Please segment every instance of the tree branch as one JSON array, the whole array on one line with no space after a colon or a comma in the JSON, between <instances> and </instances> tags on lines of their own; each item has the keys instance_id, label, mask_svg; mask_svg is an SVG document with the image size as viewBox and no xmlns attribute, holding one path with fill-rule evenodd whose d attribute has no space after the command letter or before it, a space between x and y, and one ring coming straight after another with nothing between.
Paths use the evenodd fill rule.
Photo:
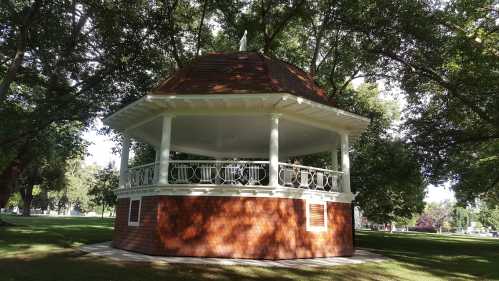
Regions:
<instances>
[{"instance_id":1,"label":"tree branch","mask_svg":"<svg viewBox=\"0 0 499 281\"><path fill-rule=\"evenodd\" d=\"M197 38L196 51L196 58L199 54L199 53L201 42L201 37L202 29L204 21L205 15L209 0L204 0L204 3L201 18L198 30Z\"/></svg>"},{"instance_id":2,"label":"tree branch","mask_svg":"<svg viewBox=\"0 0 499 281\"><path fill-rule=\"evenodd\" d=\"M14 56L13 61L8 68L4 78L0 84L0 100L4 99L7 95L9 91L10 85L15 79L21 66L23 62L28 42L29 32L33 25L32 22L38 14L40 9L42 5L42 0L36 0L26 13L26 14L22 21L18 35L16 39L16 51ZM11 4L10 1L6 5Z\"/></svg>"},{"instance_id":3,"label":"tree branch","mask_svg":"<svg viewBox=\"0 0 499 281\"><path fill-rule=\"evenodd\" d=\"M183 60L180 55L179 52L175 36L175 28L176 24L174 18L174 13L178 4L178 0L174 0L172 4L170 0L165 0L164 3L166 11L168 24L166 28L167 31L169 36L170 42L170 44L172 48L172 54L177 65L180 69L183 65Z\"/></svg>"},{"instance_id":4,"label":"tree branch","mask_svg":"<svg viewBox=\"0 0 499 281\"><path fill-rule=\"evenodd\" d=\"M288 13L281 21L277 23L276 28L275 28L270 36L264 36L266 37L264 49L264 53L268 55L269 55L270 51L270 47L273 41L277 35L281 32L291 19L295 16L299 9L305 2L305 0L300 0ZM265 29L266 31L266 26ZM266 33L265 31L264 34Z\"/></svg>"},{"instance_id":5,"label":"tree branch","mask_svg":"<svg viewBox=\"0 0 499 281\"><path fill-rule=\"evenodd\" d=\"M460 93L456 86L449 81L434 70L425 66L420 65L408 62L402 58L396 55L385 50L377 49L373 49L369 51L371 51L379 54L402 64L403 65L408 67L417 73L435 82L444 88L448 90L449 94L453 95L455 97L468 107L474 112L483 120L495 126L494 120L487 115L478 105L470 100Z\"/></svg>"},{"instance_id":6,"label":"tree branch","mask_svg":"<svg viewBox=\"0 0 499 281\"><path fill-rule=\"evenodd\" d=\"M330 14L327 10L324 15L324 17L318 31L314 24L312 18L312 23L314 27L314 34L316 39L312 58L311 60L309 70L310 68L310 75L315 78L316 72L318 69L317 61L319 53L319 51L321 47L322 39L325 32L326 27L329 23L329 20Z\"/></svg>"}]
</instances>

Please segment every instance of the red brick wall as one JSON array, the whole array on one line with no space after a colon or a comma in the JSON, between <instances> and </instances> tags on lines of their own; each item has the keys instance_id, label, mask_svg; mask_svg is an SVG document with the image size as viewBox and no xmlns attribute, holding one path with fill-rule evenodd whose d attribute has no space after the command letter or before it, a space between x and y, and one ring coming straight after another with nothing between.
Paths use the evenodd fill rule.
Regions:
<instances>
[{"instance_id":1,"label":"red brick wall","mask_svg":"<svg viewBox=\"0 0 499 281\"><path fill-rule=\"evenodd\" d=\"M117 205L113 239L113 246L118 248L150 254L157 254L159 249L157 230L157 206L159 197L142 197L140 212L140 226L128 226L128 216L130 200L126 198L119 199Z\"/></svg>"},{"instance_id":2,"label":"red brick wall","mask_svg":"<svg viewBox=\"0 0 499 281\"><path fill-rule=\"evenodd\" d=\"M353 253L350 204L328 202L328 232L306 232L306 201L298 199L241 197L164 196L155 196L153 197L143 197L143 205L141 211L141 227L127 226L129 199L120 199L118 205L114 243L115 247L158 255L218 257L247 258L281 259L335 256L347 256Z\"/></svg>"}]
</instances>

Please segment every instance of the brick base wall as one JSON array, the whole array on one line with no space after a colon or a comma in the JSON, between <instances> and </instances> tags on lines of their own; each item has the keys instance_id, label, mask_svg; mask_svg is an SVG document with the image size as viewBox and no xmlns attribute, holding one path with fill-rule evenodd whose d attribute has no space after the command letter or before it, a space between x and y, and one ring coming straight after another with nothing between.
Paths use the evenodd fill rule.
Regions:
<instances>
[{"instance_id":1,"label":"brick base wall","mask_svg":"<svg viewBox=\"0 0 499 281\"><path fill-rule=\"evenodd\" d=\"M306 201L299 199L240 197L182 196L143 196L140 218L140 226L128 226L128 215L129 199L119 199L113 241L115 247L153 255L215 257L263 259L283 259L337 256L348 256L353 254L351 209L350 204L327 202L328 227L326 232L310 232L306 230Z\"/></svg>"},{"instance_id":2,"label":"brick base wall","mask_svg":"<svg viewBox=\"0 0 499 281\"><path fill-rule=\"evenodd\" d=\"M113 245L114 247L153 255L157 253L159 242L158 244L157 225L157 206L159 197L155 196L156 197L142 197L140 212L140 226L128 226L128 218L130 199L128 198L119 199L117 204L116 215L113 238Z\"/></svg>"}]
</instances>

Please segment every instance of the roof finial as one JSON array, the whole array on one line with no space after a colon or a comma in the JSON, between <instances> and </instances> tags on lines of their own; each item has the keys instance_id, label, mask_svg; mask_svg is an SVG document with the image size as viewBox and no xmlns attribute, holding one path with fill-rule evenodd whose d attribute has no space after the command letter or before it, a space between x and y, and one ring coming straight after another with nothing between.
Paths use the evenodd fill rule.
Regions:
<instances>
[{"instance_id":1,"label":"roof finial","mask_svg":"<svg viewBox=\"0 0 499 281\"><path fill-rule=\"evenodd\" d=\"M245 30L244 34L240 41L239 51L247 51L247 37L246 39L247 34L247 30Z\"/></svg>"}]
</instances>

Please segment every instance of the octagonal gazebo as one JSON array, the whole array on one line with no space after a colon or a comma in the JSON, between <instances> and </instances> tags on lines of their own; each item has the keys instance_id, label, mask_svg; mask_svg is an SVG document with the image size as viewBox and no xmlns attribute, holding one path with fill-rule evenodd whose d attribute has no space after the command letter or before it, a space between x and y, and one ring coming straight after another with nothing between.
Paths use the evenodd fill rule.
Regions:
<instances>
[{"instance_id":1,"label":"octagonal gazebo","mask_svg":"<svg viewBox=\"0 0 499 281\"><path fill-rule=\"evenodd\" d=\"M118 248L154 255L270 259L304 258L353 255L351 210L352 194L350 190L349 167L349 146L366 128L369 123L368 119L336 108L308 74L293 65L253 52L232 53L211 53L200 57L168 78L150 93L106 118L104 123L126 135L121 156L120 185L116 192L118 199L113 245ZM138 167L128 167L128 153L130 137L156 147L156 162ZM311 167L289 162L296 157L326 151L331 153L331 163L326 167ZM170 160L171 151L182 152L213 160Z\"/></svg>"}]
</instances>

